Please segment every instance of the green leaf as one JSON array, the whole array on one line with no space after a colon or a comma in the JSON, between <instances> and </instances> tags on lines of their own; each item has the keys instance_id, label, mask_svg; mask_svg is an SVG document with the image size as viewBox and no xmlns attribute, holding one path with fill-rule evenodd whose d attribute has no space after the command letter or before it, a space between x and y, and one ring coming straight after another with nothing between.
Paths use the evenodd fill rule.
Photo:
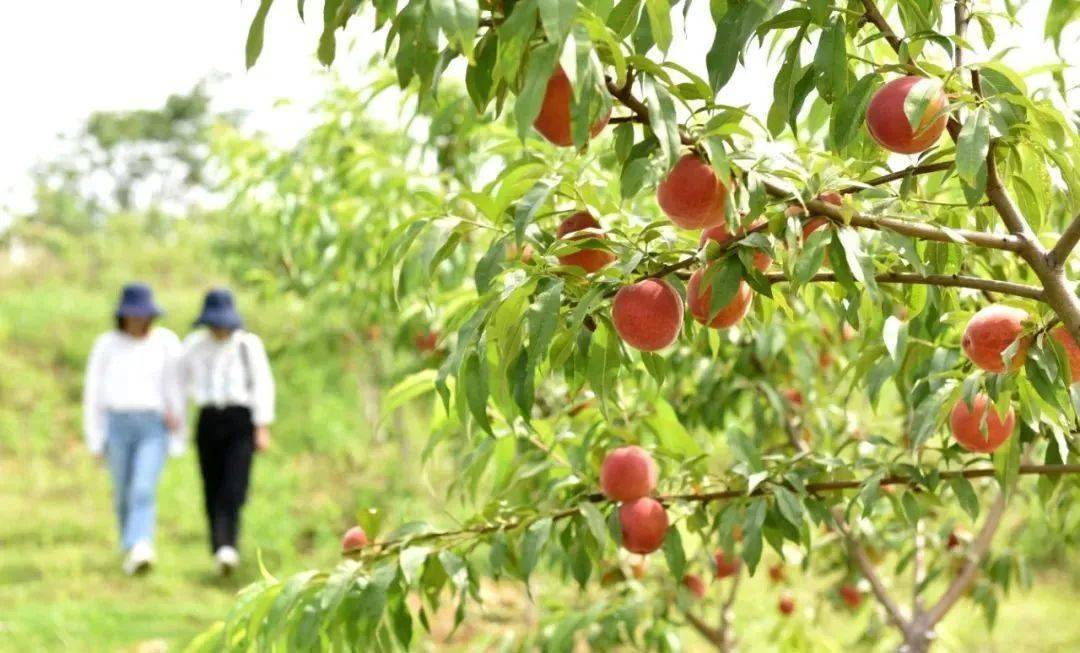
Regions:
<instances>
[{"instance_id":1,"label":"green leaf","mask_svg":"<svg viewBox=\"0 0 1080 653\"><path fill-rule=\"evenodd\" d=\"M671 6L667 0L645 0L646 9L653 37L657 46L662 52L666 53L672 41L672 29L670 16Z\"/></svg>"},{"instance_id":2,"label":"green leaf","mask_svg":"<svg viewBox=\"0 0 1080 653\"><path fill-rule=\"evenodd\" d=\"M931 106L933 100L937 97L941 90L942 84L940 80L935 78L922 78L911 87L904 101L904 112L913 133L919 133L922 126L924 118L928 118L927 113Z\"/></svg>"},{"instance_id":3,"label":"green leaf","mask_svg":"<svg viewBox=\"0 0 1080 653\"><path fill-rule=\"evenodd\" d=\"M493 78L511 83L515 81L522 62L525 58L528 43L534 32L538 15L537 0L522 0L515 4L509 16L498 28L498 51Z\"/></svg>"},{"instance_id":4,"label":"green leaf","mask_svg":"<svg viewBox=\"0 0 1080 653\"><path fill-rule=\"evenodd\" d=\"M531 51L522 89L518 94L514 107L516 124L519 135L523 140L532 126L541 109L549 80L556 68L559 52L559 47L551 42L537 47Z\"/></svg>"},{"instance_id":5,"label":"green leaf","mask_svg":"<svg viewBox=\"0 0 1080 653\"><path fill-rule=\"evenodd\" d=\"M539 0L539 12L542 26L551 44L561 45L569 32L577 13L578 6L576 0Z\"/></svg>"},{"instance_id":6,"label":"green leaf","mask_svg":"<svg viewBox=\"0 0 1080 653\"><path fill-rule=\"evenodd\" d=\"M689 433L680 421L674 408L663 397L657 397L654 401L652 414L646 418L646 422L655 433L662 448L673 455L683 458L691 458L703 454L702 450L699 444Z\"/></svg>"},{"instance_id":7,"label":"green leaf","mask_svg":"<svg viewBox=\"0 0 1080 653\"><path fill-rule=\"evenodd\" d=\"M674 165L680 154L681 143L674 103L666 89L651 76L646 76L643 80L645 100L649 110L649 116L650 126L657 138L664 157L664 166L667 170Z\"/></svg>"},{"instance_id":8,"label":"green leaf","mask_svg":"<svg viewBox=\"0 0 1080 653\"><path fill-rule=\"evenodd\" d=\"M877 73L871 73L859 79L839 103L834 105L834 111L830 123L830 135L833 149L839 151L846 147L855 137L865 120L866 109L881 79Z\"/></svg>"},{"instance_id":9,"label":"green leaf","mask_svg":"<svg viewBox=\"0 0 1080 653\"><path fill-rule=\"evenodd\" d=\"M408 376L393 386L384 396L381 403L382 410L380 420L385 420L396 408L413 399L423 395L433 390L437 372L431 369L426 369Z\"/></svg>"},{"instance_id":10,"label":"green leaf","mask_svg":"<svg viewBox=\"0 0 1080 653\"><path fill-rule=\"evenodd\" d=\"M803 508L801 503L798 497L784 486L776 486L773 491L780 514L789 522L798 529L802 526Z\"/></svg>"},{"instance_id":11,"label":"green leaf","mask_svg":"<svg viewBox=\"0 0 1080 653\"><path fill-rule=\"evenodd\" d=\"M450 44L457 45L461 52L471 61L473 57L473 47L479 25L479 6L477 0L429 0L429 5L436 25L442 30Z\"/></svg>"},{"instance_id":12,"label":"green leaf","mask_svg":"<svg viewBox=\"0 0 1080 653\"><path fill-rule=\"evenodd\" d=\"M249 28L245 50L246 62L246 67L249 69L253 67L261 53L263 45L265 23L267 15L273 0L260 0L260 4Z\"/></svg>"},{"instance_id":13,"label":"green leaf","mask_svg":"<svg viewBox=\"0 0 1080 653\"><path fill-rule=\"evenodd\" d=\"M529 351L530 361L534 366L540 362L545 355L558 325L564 283L559 279L546 290L539 294L528 314Z\"/></svg>"},{"instance_id":14,"label":"green leaf","mask_svg":"<svg viewBox=\"0 0 1080 653\"><path fill-rule=\"evenodd\" d=\"M402 551L399 557L399 564L404 582L408 585L413 585L419 578L424 564L432 550L428 547L418 546L411 546Z\"/></svg>"},{"instance_id":15,"label":"green leaf","mask_svg":"<svg viewBox=\"0 0 1080 653\"><path fill-rule=\"evenodd\" d=\"M821 96L826 102L831 104L838 98L845 96L848 76L845 25L844 19L838 17L832 21L830 25L823 29L814 58L814 68L817 73L817 88Z\"/></svg>"},{"instance_id":16,"label":"green leaf","mask_svg":"<svg viewBox=\"0 0 1080 653\"><path fill-rule=\"evenodd\" d=\"M750 574L753 574L760 560L762 552L762 525L764 524L767 510L767 501L763 498L756 498L750 502L743 525L744 535L743 541L742 556L748 567Z\"/></svg>"},{"instance_id":17,"label":"green leaf","mask_svg":"<svg viewBox=\"0 0 1080 653\"><path fill-rule=\"evenodd\" d=\"M958 176L970 186L976 186L981 169L985 167L990 138L989 122L989 113L981 107L971 113L965 121L957 139L956 148L956 168Z\"/></svg>"},{"instance_id":18,"label":"green leaf","mask_svg":"<svg viewBox=\"0 0 1080 653\"><path fill-rule=\"evenodd\" d=\"M536 566L541 552L549 537L553 520L549 517L544 517L530 524L523 538L519 564L519 570L523 578L527 579Z\"/></svg>"},{"instance_id":19,"label":"green leaf","mask_svg":"<svg viewBox=\"0 0 1080 653\"><path fill-rule=\"evenodd\" d=\"M714 14L714 21L716 25L714 41L706 57L706 62L710 84L714 94L719 92L730 79L735 69L737 62L750 38L758 26L775 14L783 3L779 0L731 0L725 4L713 3L714 9L727 9L721 17Z\"/></svg>"},{"instance_id":20,"label":"green leaf","mask_svg":"<svg viewBox=\"0 0 1080 653\"><path fill-rule=\"evenodd\" d=\"M337 19L337 14L338 8L342 0L325 0L323 14L323 29L319 41L317 53L318 59L323 65L328 66L333 63L336 55L336 38L334 33L338 26Z\"/></svg>"},{"instance_id":21,"label":"green leaf","mask_svg":"<svg viewBox=\"0 0 1080 653\"><path fill-rule=\"evenodd\" d=\"M950 480L950 485L960 505L968 514L973 521L977 519L980 511L979 501L974 489L969 480L963 477L957 477Z\"/></svg>"},{"instance_id":22,"label":"green leaf","mask_svg":"<svg viewBox=\"0 0 1080 653\"><path fill-rule=\"evenodd\" d=\"M669 527L665 535L662 547L666 562L672 578L681 579L684 575L686 564L686 558L679 529L673 526Z\"/></svg>"},{"instance_id":23,"label":"green leaf","mask_svg":"<svg viewBox=\"0 0 1080 653\"><path fill-rule=\"evenodd\" d=\"M608 530L603 516L600 512L596 505L591 502L584 502L579 505L579 509L584 517L589 530L598 543L602 546L608 539Z\"/></svg>"},{"instance_id":24,"label":"green leaf","mask_svg":"<svg viewBox=\"0 0 1080 653\"><path fill-rule=\"evenodd\" d=\"M534 219L539 210L546 201L558 182L554 180L541 180L536 183L526 194L516 206L514 223L515 231L515 242L519 247L523 244L525 230Z\"/></svg>"}]
</instances>

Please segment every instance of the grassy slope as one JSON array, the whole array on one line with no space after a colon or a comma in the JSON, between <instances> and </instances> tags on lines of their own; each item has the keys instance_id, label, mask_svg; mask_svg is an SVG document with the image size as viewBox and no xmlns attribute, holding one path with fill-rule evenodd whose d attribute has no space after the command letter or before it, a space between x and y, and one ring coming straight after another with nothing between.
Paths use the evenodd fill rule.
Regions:
<instances>
[{"instance_id":1,"label":"grassy slope","mask_svg":"<svg viewBox=\"0 0 1080 653\"><path fill-rule=\"evenodd\" d=\"M174 651L227 611L235 592L258 572L250 563L238 577L224 582L211 575L195 461L191 452L167 465L160 493L159 567L147 578L127 579L120 574L107 474L83 451L78 421L78 398L81 370L91 338L101 329L117 283L130 276L153 280L172 311L165 324L183 332L207 280L195 260L174 260L164 267L150 255L143 260L110 262L102 275L81 266L35 266L33 276L0 276L0 647L0 651ZM421 470L417 462L404 458L395 440L407 432L412 452L423 446L423 424L408 419L386 442L376 441L360 407L365 389L355 371L367 369L370 355L330 337L307 341L303 308L244 296L244 307L273 350L283 399L276 434L278 447L257 461L252 496L246 512L242 550L249 563L260 550L269 570L282 574L335 562L338 536L361 506L380 506L390 524L414 518L442 518L437 493L416 480L446 477L440 470ZM1030 594L1013 594L1001 607L998 628L988 635L981 617L965 604L949 617L942 631L943 651L1052 651L1080 649L1080 623L1070 617L1080 596L1073 578L1044 571ZM822 586L797 580L791 589L800 607L796 616L780 622L775 618L776 591L762 575L745 583L735 610L744 651L853 650L869 616L866 609L856 616L827 607ZM534 623L545 602L572 602L587 608L590 597L554 579L540 577L534 590L540 610L523 602L521 588L512 584L487 587L484 613L463 627L448 646L443 639L425 644L427 650L491 650L506 633ZM886 632L875 641L882 651L896 645ZM654 560L649 573L664 574L663 562ZM689 635L686 650L700 650L700 642Z\"/></svg>"}]
</instances>

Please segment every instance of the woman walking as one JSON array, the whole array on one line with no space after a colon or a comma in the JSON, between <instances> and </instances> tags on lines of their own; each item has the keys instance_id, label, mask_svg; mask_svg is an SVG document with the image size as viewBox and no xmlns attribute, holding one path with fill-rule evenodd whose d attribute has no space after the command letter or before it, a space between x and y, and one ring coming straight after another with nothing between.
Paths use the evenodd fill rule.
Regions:
<instances>
[{"instance_id":1,"label":"woman walking","mask_svg":"<svg viewBox=\"0 0 1080 653\"><path fill-rule=\"evenodd\" d=\"M97 337L89 358L84 389L84 429L88 447L94 455L107 461L114 487L114 505L118 520L121 545L126 554L122 569L130 575L148 570L155 559L153 540L156 515L156 493L159 477L170 448L168 433L172 433L174 452L182 448L182 394L176 374L181 345L178 338L171 330L153 326L153 321L163 313L155 303L150 287L139 282L125 285L115 314L116 328Z\"/></svg>"},{"instance_id":2,"label":"woman walking","mask_svg":"<svg viewBox=\"0 0 1080 653\"><path fill-rule=\"evenodd\" d=\"M187 388L199 409L196 440L203 483L205 510L209 524L211 549L219 572L226 576L240 564L237 546L241 509L246 499L253 453L268 448L270 441L269 426L274 419L275 399L274 381L265 349L259 337L242 329L243 324L230 291L222 288L207 292L202 311L194 325L207 328L198 330L186 338L183 349L183 371Z\"/></svg>"}]
</instances>

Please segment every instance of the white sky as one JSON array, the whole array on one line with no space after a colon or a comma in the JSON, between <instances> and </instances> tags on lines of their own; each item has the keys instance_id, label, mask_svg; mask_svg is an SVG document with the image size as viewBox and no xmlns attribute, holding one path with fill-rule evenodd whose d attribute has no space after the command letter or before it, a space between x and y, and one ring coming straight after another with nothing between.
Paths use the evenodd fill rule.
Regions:
<instances>
[{"instance_id":1,"label":"white sky","mask_svg":"<svg viewBox=\"0 0 1080 653\"><path fill-rule=\"evenodd\" d=\"M169 93L186 91L210 73L223 73L227 78L214 86L216 109L242 108L250 113L252 125L287 143L306 130L304 105L320 96L328 83L313 55L322 20L320 0L307 1L307 24L300 23L292 0L277 0L269 13L262 56L253 70L244 70L244 51L247 29L258 2L233 0L60 0L56 2L6 2L0 30L0 224L6 207L26 210L30 189L28 171L32 165L59 153L57 134L76 132L91 111L160 107ZM1042 43L1043 20L1048 0L1026 2L1023 19L1011 36L1020 49L1012 54L1010 61L1023 70L1053 59L1051 49ZM705 1L695 1L685 41L677 38L672 58L699 72L704 72L704 56L714 32ZM731 104L751 102L759 106L771 97L772 75L761 75L759 52L750 56L755 71L740 70L724 92L724 101ZM350 27L349 34L360 42L360 49L369 52L382 47L383 37L365 38L360 29L371 22L362 18ZM348 75L362 57L340 57L335 69ZM279 97L297 100L294 108L273 108ZM677 34L682 34L681 12L674 12ZM1073 57L1080 57L1074 40L1070 49Z\"/></svg>"}]
</instances>

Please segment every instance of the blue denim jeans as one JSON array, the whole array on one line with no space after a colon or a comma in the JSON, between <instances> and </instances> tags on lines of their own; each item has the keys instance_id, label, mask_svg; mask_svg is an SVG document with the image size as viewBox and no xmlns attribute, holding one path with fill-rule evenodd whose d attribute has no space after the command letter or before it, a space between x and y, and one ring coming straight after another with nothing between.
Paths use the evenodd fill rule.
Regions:
<instances>
[{"instance_id":1,"label":"blue denim jeans","mask_svg":"<svg viewBox=\"0 0 1080 653\"><path fill-rule=\"evenodd\" d=\"M162 414L154 411L135 411L131 412L112 412L108 414L105 453L114 483L114 504L118 519L122 548L126 551L142 540L152 544L156 513L156 493L158 482L168 451L168 438Z\"/></svg>"}]
</instances>

